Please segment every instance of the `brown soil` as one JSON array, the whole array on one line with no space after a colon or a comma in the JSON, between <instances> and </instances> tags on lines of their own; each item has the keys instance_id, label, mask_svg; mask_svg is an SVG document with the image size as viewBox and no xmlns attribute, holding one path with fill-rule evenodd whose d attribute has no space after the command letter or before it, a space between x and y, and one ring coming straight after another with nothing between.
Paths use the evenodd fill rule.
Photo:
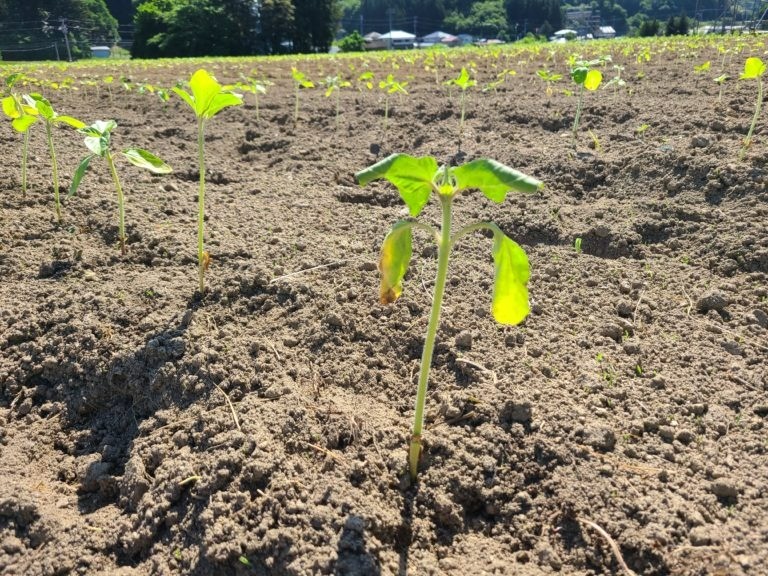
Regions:
<instances>
[{"instance_id":1,"label":"brown soil","mask_svg":"<svg viewBox=\"0 0 768 576\"><path fill-rule=\"evenodd\" d=\"M292 64L316 80L340 72L354 78L368 66L380 80L398 59L317 59L205 62L222 82L255 69L273 80L256 119L253 95L207 124L207 246L213 256L204 297L196 295L196 131L190 112L175 95L165 106L155 95L114 87L113 94L43 88L58 110L87 120L117 119L116 146L143 146L166 158L175 173L160 178L120 164L128 201L129 253L118 252L115 196L106 167L95 163L78 196L65 201L62 226L53 217L49 158L40 126L33 128L30 192L21 199L18 138L3 127L0 196L0 573L7 575L96 574L416 574L620 574L623 570L611 544L636 574L767 574L768 556L768 354L768 145L761 125L744 161L737 156L754 107L755 82L737 80L745 53L731 59L722 104L716 106L720 57L715 49L655 46L652 61L641 66L622 43L595 49L625 66L626 88L587 94L578 154L569 145L576 100L563 79L548 98L535 71L545 66L565 73L565 54L450 53L455 65L473 60L481 86L506 67L518 72L495 92L471 89L462 144L458 146L459 95L437 85L417 53L394 69L411 95L393 99L385 131L381 91L344 90L337 131L332 102L321 90L302 90L298 125L293 126ZM500 206L473 192L457 199L456 222L490 219L527 249L532 264L532 314L521 327L501 327L489 315L493 268L489 240L480 235L464 240L452 256L449 284L431 377L422 471L416 486L408 482L405 465L418 368L436 266L434 246L418 235L403 297L392 306L379 305L376 264L380 242L404 209L395 189L384 182L358 188L352 174L395 151L455 162L488 156L544 180L543 195L512 195ZM109 72L168 88L198 67L185 61L157 67L128 62L114 72L104 67L32 70L32 77L100 77ZM71 128L55 132L65 188L85 147ZM713 72L696 77L692 65L712 59ZM434 201L423 218L440 222Z\"/></svg>"}]
</instances>

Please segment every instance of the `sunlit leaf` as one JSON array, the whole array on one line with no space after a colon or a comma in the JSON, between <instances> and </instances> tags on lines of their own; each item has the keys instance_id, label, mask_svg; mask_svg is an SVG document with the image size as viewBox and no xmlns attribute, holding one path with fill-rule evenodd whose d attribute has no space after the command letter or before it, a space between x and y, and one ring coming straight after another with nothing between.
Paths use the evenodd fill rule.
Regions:
<instances>
[{"instance_id":1,"label":"sunlit leaf","mask_svg":"<svg viewBox=\"0 0 768 576\"><path fill-rule=\"evenodd\" d=\"M438 169L437 161L431 157L416 158L405 154L393 154L370 167L357 173L356 178L359 183L363 185L380 178L384 178L391 182L398 190L401 197L408 207L412 217L419 214L428 201L433 189L433 181Z\"/></svg>"},{"instance_id":2,"label":"sunlit leaf","mask_svg":"<svg viewBox=\"0 0 768 576\"><path fill-rule=\"evenodd\" d=\"M602 73L598 70L589 70L587 73L583 83L585 88L591 91L597 90L599 86L602 81Z\"/></svg>"},{"instance_id":3,"label":"sunlit leaf","mask_svg":"<svg viewBox=\"0 0 768 576\"><path fill-rule=\"evenodd\" d=\"M766 69L766 66L760 58L754 57L750 57L746 59L744 71L740 78L743 79L750 79L759 77L763 75Z\"/></svg>"},{"instance_id":4,"label":"sunlit leaf","mask_svg":"<svg viewBox=\"0 0 768 576\"><path fill-rule=\"evenodd\" d=\"M399 298L402 293L402 281L407 271L412 253L412 223L405 221L397 221L386 237L382 246L379 264L380 278L380 303L385 304L390 304Z\"/></svg>"},{"instance_id":5,"label":"sunlit leaf","mask_svg":"<svg viewBox=\"0 0 768 576\"><path fill-rule=\"evenodd\" d=\"M121 153L134 165L145 169L156 174L166 174L172 172L172 169L162 160L153 154L143 149L135 148L128 148Z\"/></svg>"},{"instance_id":6,"label":"sunlit leaf","mask_svg":"<svg viewBox=\"0 0 768 576\"><path fill-rule=\"evenodd\" d=\"M508 191L532 193L537 191L543 186L542 182L506 166L494 160L486 159L478 159L452 169L452 173L456 181L458 190L473 188L477 188L487 197L496 202L503 202Z\"/></svg>"},{"instance_id":7,"label":"sunlit leaf","mask_svg":"<svg viewBox=\"0 0 768 576\"><path fill-rule=\"evenodd\" d=\"M519 323L526 318L530 310L529 306L527 284L530 274L528 258L524 250L515 242L499 231L494 234L493 256L495 267L495 276L492 307L492 313L495 319L501 324L514 325Z\"/></svg>"}]
</instances>

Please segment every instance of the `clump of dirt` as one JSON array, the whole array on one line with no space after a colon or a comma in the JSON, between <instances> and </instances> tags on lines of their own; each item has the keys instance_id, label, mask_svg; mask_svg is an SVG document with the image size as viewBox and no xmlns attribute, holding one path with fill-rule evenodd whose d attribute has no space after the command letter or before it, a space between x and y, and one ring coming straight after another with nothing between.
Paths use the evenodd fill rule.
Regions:
<instances>
[{"instance_id":1,"label":"clump of dirt","mask_svg":"<svg viewBox=\"0 0 768 576\"><path fill-rule=\"evenodd\" d=\"M132 91L45 91L59 111L89 120L115 118L115 137L156 152L176 170L163 178L121 164L127 197L128 255L117 250L116 204L109 174L99 166L64 207L64 224L55 224L45 143L41 131L32 132L30 190L22 200L18 164L0 165L0 571L4 574L466 574L620 574L623 562L637 574L757 574L768 561L765 420L768 415L768 202L765 142L760 128L744 162L737 160L754 98L748 83L727 83L722 105L716 105L718 85L695 78L689 59L658 53L646 64L606 44L614 63L624 65L627 88L587 94L578 149L569 147L575 101L561 81L549 98L535 71L553 64L507 49L472 55L480 87L505 67L518 72L495 90L470 90L462 141L458 141L459 97L437 82L418 52L398 70L409 79L409 97L392 98L385 128L383 94L344 89L338 130L334 102L318 90L302 91L300 119L293 124L292 63L314 79L341 72L362 60L211 61L206 67L225 83L257 70L275 83L260 98L260 120L251 95L207 124L207 248L212 256L206 295L196 294L196 146L192 118L181 100L162 101L137 85L172 86L195 70L187 61L156 67L127 61L118 71L133 82ZM417 237L404 295L394 306L379 305L376 265L380 243L391 224L406 214L394 188L381 181L360 189L353 174L393 152L435 156L442 162L491 157L545 181L542 195L511 195L500 205L471 192L456 200L455 221L491 220L524 246L530 255L532 315L514 329L495 324L489 312L493 270L489 240L480 235L463 240L452 256L448 290L430 381L424 458L418 484L411 485L404 470L416 379L437 262L428 238ZM85 150L79 134L56 130L65 185ZM102 77L104 68L79 64L65 71L77 80ZM7 159L19 158L20 142L8 129L0 145ZM376 77L391 72L391 63L365 56ZM714 49L701 48L697 59L721 62ZM423 218L439 224L438 207L430 205ZM723 72L738 78L735 58ZM683 95L669 78L688 85Z\"/></svg>"}]
</instances>

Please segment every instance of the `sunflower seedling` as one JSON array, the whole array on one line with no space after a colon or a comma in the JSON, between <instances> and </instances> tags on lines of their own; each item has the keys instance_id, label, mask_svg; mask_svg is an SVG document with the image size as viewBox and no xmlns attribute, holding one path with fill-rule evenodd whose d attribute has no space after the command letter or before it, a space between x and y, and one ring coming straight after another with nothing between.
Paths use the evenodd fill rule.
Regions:
<instances>
[{"instance_id":1,"label":"sunflower seedling","mask_svg":"<svg viewBox=\"0 0 768 576\"><path fill-rule=\"evenodd\" d=\"M81 121L70 116L60 115L55 111L49 101L40 94L36 93L24 95L24 101L26 105L36 110L38 115L45 125L46 137L51 157L55 210L58 223L62 223L62 218L60 202L58 167L52 133L52 127L56 124L63 123L77 129L83 128L86 125Z\"/></svg>"},{"instance_id":2,"label":"sunflower seedling","mask_svg":"<svg viewBox=\"0 0 768 576\"><path fill-rule=\"evenodd\" d=\"M461 139L465 115L466 94L467 90L477 84L476 80L472 79L469 73L465 67L462 67L459 75L455 78L449 80L444 84L451 86L453 85L457 86L461 89L460 106L460 114L459 139Z\"/></svg>"},{"instance_id":3,"label":"sunflower seedling","mask_svg":"<svg viewBox=\"0 0 768 576\"><path fill-rule=\"evenodd\" d=\"M233 106L242 104L242 96L226 90L204 69L200 69L193 74L189 83L191 94L182 88L174 86L173 91L188 104L195 114L198 122L199 191L198 196L198 251L199 289L202 295L205 288L204 276L210 261L210 256L204 249L204 214L205 180L204 130L207 121L224 109Z\"/></svg>"},{"instance_id":4,"label":"sunflower seedling","mask_svg":"<svg viewBox=\"0 0 768 576\"><path fill-rule=\"evenodd\" d=\"M27 169L30 128L37 120L38 113L36 109L23 103L16 95L6 96L2 101L3 112L10 118L13 129L22 134L23 134L21 173L22 182L22 198L26 199L27 183Z\"/></svg>"},{"instance_id":5,"label":"sunflower seedling","mask_svg":"<svg viewBox=\"0 0 768 576\"><path fill-rule=\"evenodd\" d=\"M123 190L118 175L111 146L111 139L112 131L118 126L114 120L99 121L78 130L85 135L84 142L90 153L82 159L73 177L69 192L70 196L75 194L92 159L99 156L105 160L109 168L114 184L117 196L118 208L118 235L122 254L126 254L125 213L125 203ZM171 168L156 156L146 150L135 148L128 148L120 152L131 164L145 169L155 174L166 174L171 172Z\"/></svg>"},{"instance_id":6,"label":"sunflower seedling","mask_svg":"<svg viewBox=\"0 0 768 576\"><path fill-rule=\"evenodd\" d=\"M553 90L552 85L556 82L562 79L562 74L555 73L550 71L546 69L541 69L536 72L537 76L546 83L546 93L548 97L552 97Z\"/></svg>"},{"instance_id":7,"label":"sunflower seedling","mask_svg":"<svg viewBox=\"0 0 768 576\"><path fill-rule=\"evenodd\" d=\"M726 74L722 74L712 80L719 85L719 89L717 101L718 104L722 102L723 91L725 83L729 78Z\"/></svg>"},{"instance_id":8,"label":"sunflower seedling","mask_svg":"<svg viewBox=\"0 0 768 576\"><path fill-rule=\"evenodd\" d=\"M330 76L326 77L324 84L326 88L325 93L325 97L331 97L334 93L336 94L335 101L335 127L338 131L338 126L340 107L340 94L342 89L351 86L351 83L337 75L332 77Z\"/></svg>"},{"instance_id":9,"label":"sunflower seedling","mask_svg":"<svg viewBox=\"0 0 768 576\"><path fill-rule=\"evenodd\" d=\"M295 100L294 121L294 125L296 125L298 121L299 109L299 94L301 88L307 89L311 89L315 87L314 83L302 72L300 72L297 68L293 67L291 68L292 76L295 86Z\"/></svg>"},{"instance_id":10,"label":"sunflower seedling","mask_svg":"<svg viewBox=\"0 0 768 576\"><path fill-rule=\"evenodd\" d=\"M412 479L416 480L422 447L421 443L428 380L447 276L450 251L461 238L473 231L489 230L494 238L492 253L495 265L495 279L491 309L495 319L502 324L515 325L522 321L529 312L527 285L529 277L529 263L525 252L519 245L505 235L497 225L487 222L478 222L465 226L452 234L452 203L457 194L468 189L477 189L494 202L502 202L509 191L533 193L541 187L542 183L493 160L478 159L458 167L440 166L433 157L416 157L395 153L355 175L361 186L383 177L395 186L413 218L418 216L434 192L439 199L442 209L442 227L438 230L427 224L414 220L401 220L396 222L383 241L379 265L381 277L380 300L383 305L394 302L402 293L402 283L412 255L412 229L427 231L438 245L438 264L430 317L422 354L411 440L409 446L409 472Z\"/></svg>"},{"instance_id":11,"label":"sunflower seedling","mask_svg":"<svg viewBox=\"0 0 768 576\"><path fill-rule=\"evenodd\" d=\"M397 82L392 74L388 74L387 79L379 81L379 89L385 92L385 100L384 121L383 121L385 130L386 130L389 111L389 96L396 93L403 94L408 94L404 87L407 86L408 82Z\"/></svg>"},{"instance_id":12,"label":"sunflower seedling","mask_svg":"<svg viewBox=\"0 0 768 576\"><path fill-rule=\"evenodd\" d=\"M762 76L765 73L766 67L762 60L756 57L750 57L746 59L743 75L740 76L740 79L757 79L758 91L754 115L747 135L743 142L743 145L740 151L739 158L743 159L745 155L747 148L751 145L752 137L761 109L762 101L763 97Z\"/></svg>"},{"instance_id":13,"label":"sunflower seedling","mask_svg":"<svg viewBox=\"0 0 768 576\"><path fill-rule=\"evenodd\" d=\"M577 107L572 130L572 144L574 149L576 148L578 133L578 128L583 107L583 96L584 90L594 91L598 89L602 81L602 73L598 70L590 68L600 63L598 59L590 62L580 61L575 63L570 72L571 77L578 87L578 96Z\"/></svg>"}]
</instances>

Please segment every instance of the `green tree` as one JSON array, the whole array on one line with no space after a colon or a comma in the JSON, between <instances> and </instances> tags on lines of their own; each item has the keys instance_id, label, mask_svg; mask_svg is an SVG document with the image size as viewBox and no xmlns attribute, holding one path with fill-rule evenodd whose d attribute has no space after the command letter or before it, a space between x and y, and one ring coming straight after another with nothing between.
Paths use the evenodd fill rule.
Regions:
<instances>
[{"instance_id":1,"label":"green tree","mask_svg":"<svg viewBox=\"0 0 768 576\"><path fill-rule=\"evenodd\" d=\"M365 42L363 38L357 30L356 30L339 41L338 46L342 52L360 52L364 50Z\"/></svg>"},{"instance_id":2,"label":"green tree","mask_svg":"<svg viewBox=\"0 0 768 576\"><path fill-rule=\"evenodd\" d=\"M333 41L340 17L340 8L336 0L293 0L294 9L293 46L293 51L298 53L321 52L328 52Z\"/></svg>"},{"instance_id":3,"label":"green tree","mask_svg":"<svg viewBox=\"0 0 768 576\"><path fill-rule=\"evenodd\" d=\"M112 44L117 38L117 23L108 10L104 0L3 0L0 4L0 15L5 15L13 20L34 23L23 27L11 26L3 27L3 44L29 50L25 52L3 52L3 59L9 60L18 57L25 59L56 59L56 50L52 47L47 50L35 50L41 46L57 44L61 58L66 58L64 35L62 28L66 28L71 55L74 59L89 58L91 54L90 47L93 42Z\"/></svg>"},{"instance_id":4,"label":"green tree","mask_svg":"<svg viewBox=\"0 0 768 576\"><path fill-rule=\"evenodd\" d=\"M465 16L455 11L449 14L445 19L446 27L456 33L466 33L485 38L492 38L509 39L509 30L503 0L484 0L472 4L469 13Z\"/></svg>"},{"instance_id":5,"label":"green tree","mask_svg":"<svg viewBox=\"0 0 768 576\"><path fill-rule=\"evenodd\" d=\"M251 1L245 0L146 0L137 7L132 55L136 57L229 56L253 54L255 48L256 15Z\"/></svg>"},{"instance_id":6,"label":"green tree","mask_svg":"<svg viewBox=\"0 0 768 576\"><path fill-rule=\"evenodd\" d=\"M504 6L508 23L511 31L514 36L518 37L529 31L540 29L546 21L554 30L562 29L563 25L563 18L559 0L504 0Z\"/></svg>"},{"instance_id":7,"label":"green tree","mask_svg":"<svg viewBox=\"0 0 768 576\"><path fill-rule=\"evenodd\" d=\"M268 54L277 54L288 51L282 43L294 37L294 6L291 0L263 0L260 5L259 18L259 26L260 32L258 36L259 51Z\"/></svg>"}]
</instances>

